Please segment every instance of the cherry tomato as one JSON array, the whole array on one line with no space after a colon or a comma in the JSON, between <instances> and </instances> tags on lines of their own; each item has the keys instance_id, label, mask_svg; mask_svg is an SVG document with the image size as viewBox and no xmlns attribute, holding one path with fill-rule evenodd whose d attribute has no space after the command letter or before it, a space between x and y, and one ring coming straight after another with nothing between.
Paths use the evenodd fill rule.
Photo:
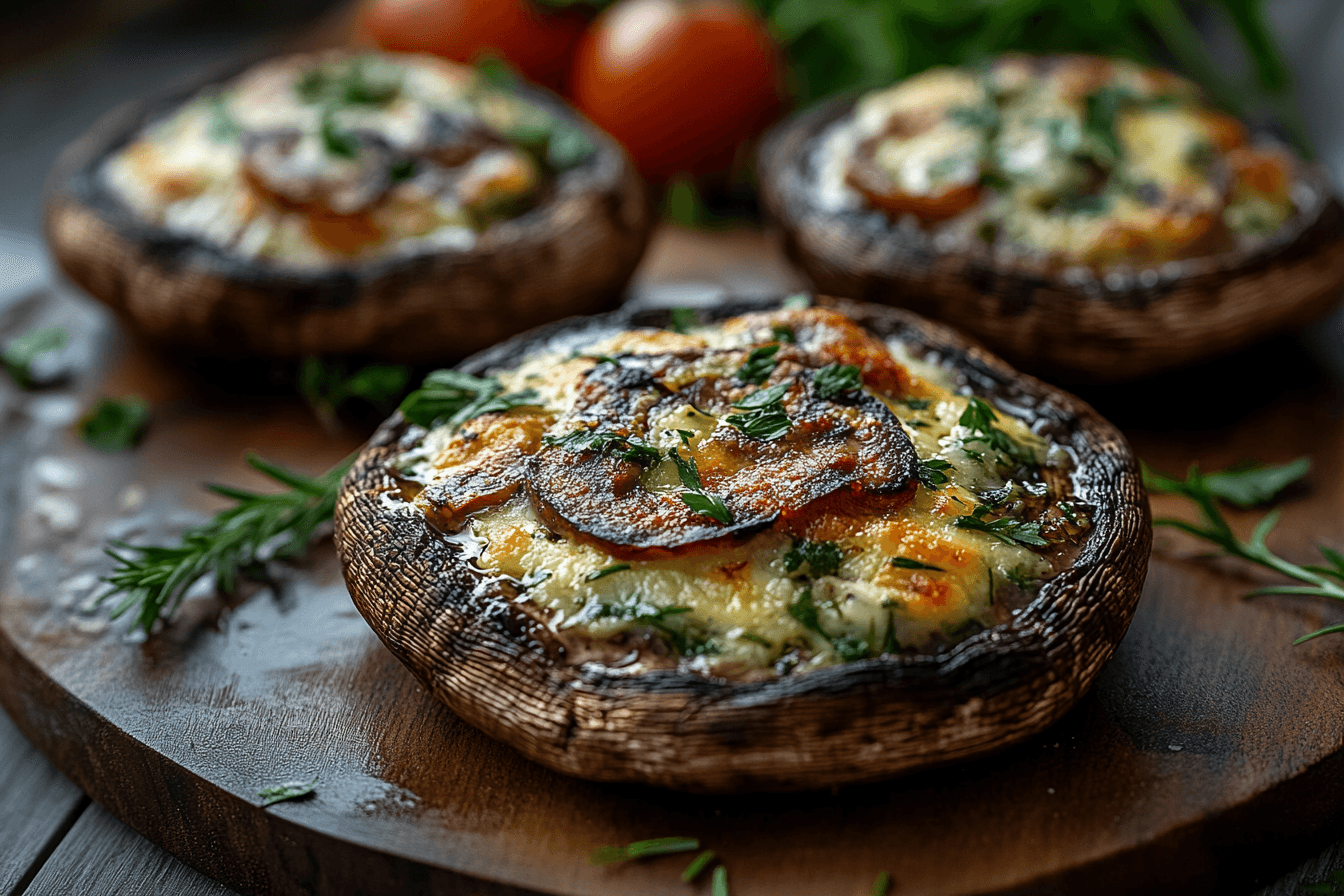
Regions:
<instances>
[{"instance_id":1,"label":"cherry tomato","mask_svg":"<svg viewBox=\"0 0 1344 896\"><path fill-rule=\"evenodd\" d=\"M587 117L622 143L646 176L661 181L682 173L705 174L727 170L740 143L757 134L776 116L781 104L781 72L778 53L761 19L735 0L621 0L596 20L577 48L569 82L571 99Z\"/></svg>"},{"instance_id":2,"label":"cherry tomato","mask_svg":"<svg viewBox=\"0 0 1344 896\"><path fill-rule=\"evenodd\" d=\"M462 63L471 63L486 55L497 55L530 80L559 91L588 19L582 13L569 10L543 12L527 0L370 0L356 23L356 40L366 39L386 50L429 53Z\"/></svg>"}]
</instances>

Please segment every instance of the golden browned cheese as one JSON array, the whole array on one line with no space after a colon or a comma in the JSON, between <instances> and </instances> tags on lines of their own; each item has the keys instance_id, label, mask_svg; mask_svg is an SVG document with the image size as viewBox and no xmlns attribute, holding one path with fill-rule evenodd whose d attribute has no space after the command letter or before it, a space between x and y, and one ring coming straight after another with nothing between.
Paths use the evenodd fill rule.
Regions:
<instances>
[{"instance_id":1,"label":"golden browned cheese","mask_svg":"<svg viewBox=\"0 0 1344 896\"><path fill-rule=\"evenodd\" d=\"M1229 249L1272 232L1295 211L1288 187L1295 160L1280 148L1249 145L1245 126L1208 105L1194 85L1174 75L1124 61L1085 56L1038 58L1008 55L982 68L937 68L861 98L852 116L831 133L824 151L820 192L832 205L858 204L880 209L895 218L909 216L949 240L978 245L999 253L1098 266L1160 262Z\"/></svg>"},{"instance_id":2,"label":"golden browned cheese","mask_svg":"<svg viewBox=\"0 0 1344 896\"><path fill-rule=\"evenodd\" d=\"M630 660L634 665L675 663L738 674L770 674L886 653L940 649L1003 619L1066 563L1088 532L1087 509L1068 494L1068 457L1017 420L951 388L941 369L903 356L841 315L818 308L749 315L682 334L647 329L608 337L568 357L539 354L498 375L503 390L534 390L537 404L430 431L399 463L407 496L435 526L457 537L480 569L514 579L521 596L544 608L556 631L598 639L642 631L670 648Z\"/></svg>"}]
</instances>

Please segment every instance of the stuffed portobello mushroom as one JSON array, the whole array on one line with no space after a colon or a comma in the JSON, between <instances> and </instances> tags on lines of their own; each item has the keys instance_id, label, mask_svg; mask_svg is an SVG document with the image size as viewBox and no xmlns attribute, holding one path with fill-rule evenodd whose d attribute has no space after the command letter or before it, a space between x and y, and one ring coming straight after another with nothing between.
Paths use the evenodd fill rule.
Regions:
<instances>
[{"instance_id":1,"label":"stuffed portobello mushroom","mask_svg":"<svg viewBox=\"0 0 1344 896\"><path fill-rule=\"evenodd\" d=\"M766 142L760 159L763 206L782 232L787 250L823 292L909 307L960 326L1022 366L1065 378L1105 381L1133 378L1235 348L1276 330L1299 326L1333 308L1344 280L1344 215L1323 171L1276 143L1252 138L1243 124L1208 105L1193 84L1171 74L1124 61L1082 56L1046 57L1008 56L978 68L936 68L884 90L824 103L783 124Z\"/></svg>"},{"instance_id":2,"label":"stuffed portobello mushroom","mask_svg":"<svg viewBox=\"0 0 1344 896\"><path fill-rule=\"evenodd\" d=\"M392 652L461 717L543 765L581 777L705 791L812 788L880 778L998 750L1049 725L1082 696L1127 629L1145 574L1152 534L1137 464L1122 436L1083 402L1013 370L951 331L902 310L824 298L811 308L797 300L733 304L693 320L664 312L623 312L538 328L430 378L366 446L343 484L336 511L336 542L353 601Z\"/></svg>"},{"instance_id":3,"label":"stuffed portobello mushroom","mask_svg":"<svg viewBox=\"0 0 1344 896\"><path fill-rule=\"evenodd\" d=\"M48 194L46 230L58 263L72 278L152 340L222 355L365 354L410 361L462 356L543 321L613 307L645 247L653 221L645 188L620 148L552 96L538 91L493 86L471 69L426 56L334 50L273 59L203 88L114 111L63 153L53 173Z\"/></svg>"}]
</instances>

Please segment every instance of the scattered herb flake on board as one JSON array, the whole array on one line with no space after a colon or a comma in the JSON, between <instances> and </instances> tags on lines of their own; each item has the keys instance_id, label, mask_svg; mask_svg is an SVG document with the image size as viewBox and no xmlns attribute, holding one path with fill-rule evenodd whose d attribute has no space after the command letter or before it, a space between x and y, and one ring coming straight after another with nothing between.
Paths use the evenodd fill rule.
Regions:
<instances>
[{"instance_id":1,"label":"scattered herb flake on board","mask_svg":"<svg viewBox=\"0 0 1344 896\"><path fill-rule=\"evenodd\" d=\"M634 842L624 846L601 846L594 849L589 856L590 865L603 866L631 860L698 850L701 844L697 838L687 837L666 837Z\"/></svg>"},{"instance_id":2,"label":"scattered herb flake on board","mask_svg":"<svg viewBox=\"0 0 1344 896\"><path fill-rule=\"evenodd\" d=\"M1246 466L1204 475L1195 464L1191 466L1184 481L1164 476L1144 466L1144 484L1150 492L1177 495L1193 502L1203 518L1198 524L1170 518L1154 519L1153 524L1177 529L1218 546L1226 554L1258 565L1305 584L1301 585L1272 585L1252 590L1245 596L1272 595L1310 596L1344 601L1344 553L1323 544L1317 547L1325 563L1317 565L1299 565L1273 554L1265 542L1280 518L1279 509L1272 510L1261 519L1248 540L1242 541L1231 528L1218 505L1220 499L1236 504L1219 491L1228 491L1228 477L1235 477L1230 493L1238 499L1256 498L1255 504L1272 499L1277 493L1271 487L1281 490L1304 476L1310 467L1300 459L1289 464ZM1344 623L1324 627L1295 639L1294 644L1299 644L1323 635L1344 632ZM1213 477L1217 484L1211 487L1209 480Z\"/></svg>"},{"instance_id":3,"label":"scattered herb flake on board","mask_svg":"<svg viewBox=\"0 0 1344 896\"><path fill-rule=\"evenodd\" d=\"M921 484L930 489L937 489L948 484L951 480L946 471L952 469L951 463L941 458L934 458L918 461L916 468L916 477Z\"/></svg>"},{"instance_id":4,"label":"scattered herb flake on board","mask_svg":"<svg viewBox=\"0 0 1344 896\"><path fill-rule=\"evenodd\" d=\"M707 849L697 855L681 874L681 880L685 883L691 883L701 874L716 857L716 853L712 850Z\"/></svg>"},{"instance_id":5,"label":"scattered herb flake on board","mask_svg":"<svg viewBox=\"0 0 1344 896\"><path fill-rule=\"evenodd\" d=\"M894 567L913 570L925 570L943 572L942 568L909 558L901 557L892 557L889 563Z\"/></svg>"},{"instance_id":6,"label":"scattered herb flake on board","mask_svg":"<svg viewBox=\"0 0 1344 896\"><path fill-rule=\"evenodd\" d=\"M133 447L141 440L150 418L150 407L147 401L137 396L129 396L121 398L104 397L80 420L78 426L81 437L89 445L103 452L119 452Z\"/></svg>"},{"instance_id":7,"label":"scattered herb flake on board","mask_svg":"<svg viewBox=\"0 0 1344 896\"><path fill-rule=\"evenodd\" d=\"M844 554L836 543L824 541L795 541L783 558L786 571L793 574L805 565L809 575L813 578L837 573Z\"/></svg>"},{"instance_id":8,"label":"scattered herb flake on board","mask_svg":"<svg viewBox=\"0 0 1344 896\"><path fill-rule=\"evenodd\" d=\"M887 896L890 890L891 883L890 874L884 870L878 873L870 890L870 896Z\"/></svg>"},{"instance_id":9,"label":"scattered herb flake on board","mask_svg":"<svg viewBox=\"0 0 1344 896\"><path fill-rule=\"evenodd\" d=\"M585 582L595 581L616 573L627 570L631 568L629 564L614 564L592 572L585 576Z\"/></svg>"},{"instance_id":10,"label":"scattered herb flake on board","mask_svg":"<svg viewBox=\"0 0 1344 896\"><path fill-rule=\"evenodd\" d=\"M770 375L777 364L774 358L780 347L778 343L753 349L749 354L746 360L735 372L735 376L742 381L760 386Z\"/></svg>"},{"instance_id":11,"label":"scattered herb flake on board","mask_svg":"<svg viewBox=\"0 0 1344 896\"><path fill-rule=\"evenodd\" d=\"M311 478L286 470L249 453L248 465L289 488L277 494L260 494L222 486L209 486L210 490L236 503L205 523L184 532L176 546L140 546L117 541L106 551L117 563L104 581L113 586L99 603L117 595L124 595L112 612L113 619L134 610L134 624L149 634L157 620L170 618L189 586L207 575L213 575L216 588L224 594L233 593L240 573L264 580L267 559L292 559L303 554L318 527L331 520L341 479L354 460L352 456L320 476Z\"/></svg>"},{"instance_id":12,"label":"scattered herb flake on board","mask_svg":"<svg viewBox=\"0 0 1344 896\"><path fill-rule=\"evenodd\" d=\"M0 352L0 360L11 379L23 389L32 389L35 384L33 376L32 364L39 355L64 348L68 342L68 334L63 328L55 326L45 326L32 329L6 341Z\"/></svg>"},{"instance_id":13,"label":"scattered herb flake on board","mask_svg":"<svg viewBox=\"0 0 1344 896\"><path fill-rule=\"evenodd\" d=\"M310 781L292 781L259 790L258 795L262 800L261 807L267 807L276 803L301 799L313 795L319 779L315 777Z\"/></svg>"},{"instance_id":14,"label":"scattered herb flake on board","mask_svg":"<svg viewBox=\"0 0 1344 896\"><path fill-rule=\"evenodd\" d=\"M858 391L862 386L861 371L856 365L847 365L831 364L817 370L814 375L814 383L818 396L825 400L833 400L845 393Z\"/></svg>"}]
</instances>

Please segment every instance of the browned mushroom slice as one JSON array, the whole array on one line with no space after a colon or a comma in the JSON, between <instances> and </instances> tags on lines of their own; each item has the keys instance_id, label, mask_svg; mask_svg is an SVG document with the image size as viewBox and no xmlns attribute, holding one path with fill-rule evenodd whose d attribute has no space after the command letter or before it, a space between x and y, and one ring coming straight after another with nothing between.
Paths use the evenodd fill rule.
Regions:
<instances>
[{"instance_id":1,"label":"browned mushroom slice","mask_svg":"<svg viewBox=\"0 0 1344 896\"><path fill-rule=\"evenodd\" d=\"M249 134L244 137L244 168L246 176L258 191L284 206L321 209L333 215L351 215L366 210L380 198L390 185L394 154L383 137L364 131L340 131L324 128L322 135L304 135L295 129L280 129Z\"/></svg>"},{"instance_id":2,"label":"browned mushroom slice","mask_svg":"<svg viewBox=\"0 0 1344 896\"><path fill-rule=\"evenodd\" d=\"M712 373L688 378L688 371L723 368L724 355L739 360L746 352L707 352L624 360L619 366L599 365L590 375L568 420L570 435L545 445L528 463L527 489L540 516L551 528L624 559L646 559L709 550L781 522L793 530L820 512L871 512L885 505L899 506L912 494L915 453L898 420L881 401L864 393L837 400L819 396L811 372L791 357L782 360L762 389L744 384L734 376ZM684 430L682 446L663 453L648 444Z\"/></svg>"},{"instance_id":3,"label":"browned mushroom slice","mask_svg":"<svg viewBox=\"0 0 1344 896\"><path fill-rule=\"evenodd\" d=\"M449 168L462 165L489 147L506 145L505 141L477 119L466 115L437 110L428 120L423 147L417 148L419 153L436 164Z\"/></svg>"},{"instance_id":4,"label":"browned mushroom slice","mask_svg":"<svg viewBox=\"0 0 1344 896\"><path fill-rule=\"evenodd\" d=\"M525 459L541 445L541 436L550 420L546 415L515 412L485 415L467 423L433 461L435 472L431 480L417 496L416 501L434 525L446 532L455 532L461 529L469 514L501 503L516 493L521 485Z\"/></svg>"}]
</instances>

